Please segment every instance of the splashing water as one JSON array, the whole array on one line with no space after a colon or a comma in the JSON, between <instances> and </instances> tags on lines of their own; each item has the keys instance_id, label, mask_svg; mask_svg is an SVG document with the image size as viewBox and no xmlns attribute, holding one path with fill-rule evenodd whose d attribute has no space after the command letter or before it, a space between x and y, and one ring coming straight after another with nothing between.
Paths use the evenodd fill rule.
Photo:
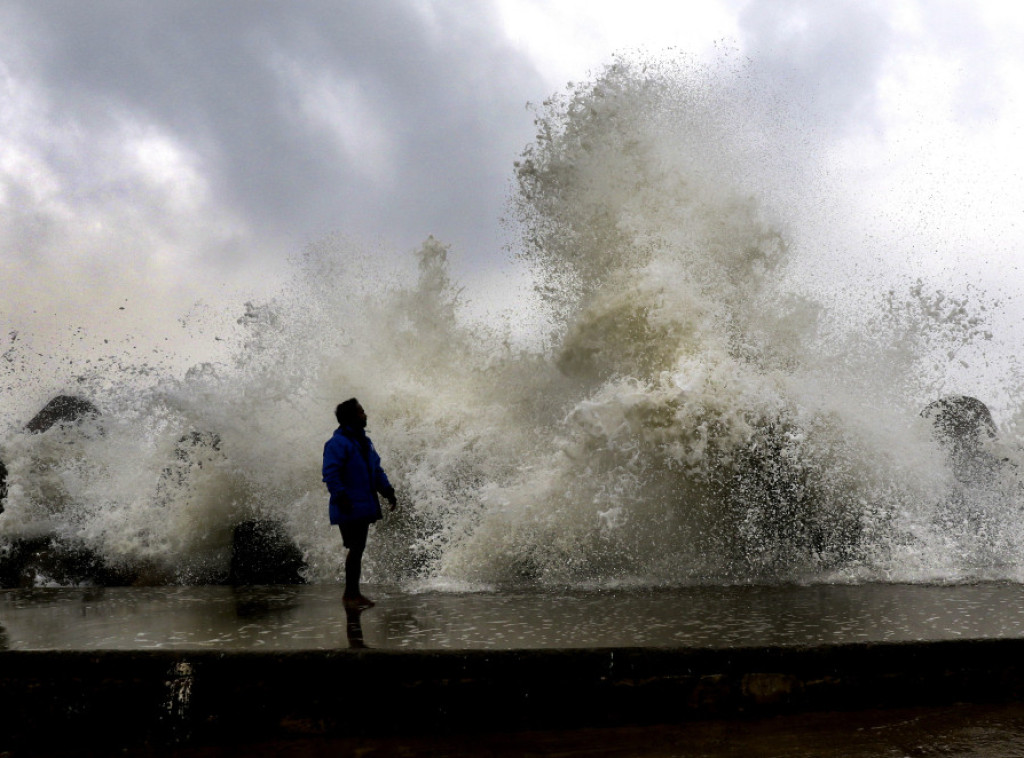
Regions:
<instances>
[{"instance_id":1,"label":"splashing water","mask_svg":"<svg viewBox=\"0 0 1024 758\"><path fill-rule=\"evenodd\" d=\"M511 203L523 263L532 270L550 331L524 344L499 327L468 320L442 244L430 237L417 254L418 274L389 270L338 236L313 244L296 263L293 280L275 301L245 305L235 357L141 384L100 374L86 385L103 414L99 419L38 434L10 433L2 447L10 485L0 531L5 539L53 533L95 551L108 566L129 566L147 582L203 582L224 574L233 525L253 516L280 519L305 555L311 582L338 581L344 560L339 537L329 525L319 469L322 445L333 430L332 406L355 394L370 412L370 431L403 500L403 509L380 524L367 557L370 580L465 588L527 583L590 586L766 581L952 581L982 577L1021 578L1020 446L1009 426L979 440L973 454L992 462L983 476L962 475L919 411L937 396L950 361L987 339L984 301L955 298L917 283L895 287L856 312L797 286L783 203L772 199L773 144L743 117L764 107L709 70L622 60L538 110L538 136L514 167L519 188Z\"/></svg>"}]
</instances>

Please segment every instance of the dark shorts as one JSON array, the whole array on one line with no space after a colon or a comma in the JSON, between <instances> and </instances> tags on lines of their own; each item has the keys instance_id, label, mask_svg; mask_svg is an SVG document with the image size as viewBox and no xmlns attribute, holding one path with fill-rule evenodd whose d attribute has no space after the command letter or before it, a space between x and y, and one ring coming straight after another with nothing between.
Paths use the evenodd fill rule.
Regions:
<instances>
[{"instance_id":1,"label":"dark shorts","mask_svg":"<svg viewBox=\"0 0 1024 758\"><path fill-rule=\"evenodd\" d=\"M359 520L339 525L343 541L344 546L351 550L363 551L366 546L370 521Z\"/></svg>"}]
</instances>

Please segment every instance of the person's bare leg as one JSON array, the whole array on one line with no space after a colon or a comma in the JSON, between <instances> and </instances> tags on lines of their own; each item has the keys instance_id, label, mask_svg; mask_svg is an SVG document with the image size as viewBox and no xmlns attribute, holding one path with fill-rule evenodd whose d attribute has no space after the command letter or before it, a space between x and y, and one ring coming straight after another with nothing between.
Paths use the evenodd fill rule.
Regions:
<instances>
[{"instance_id":1,"label":"person's bare leg","mask_svg":"<svg viewBox=\"0 0 1024 758\"><path fill-rule=\"evenodd\" d=\"M346 585L343 601L347 606L365 608L372 607L375 603L361 593L360 588L362 550L349 549L345 563Z\"/></svg>"}]
</instances>

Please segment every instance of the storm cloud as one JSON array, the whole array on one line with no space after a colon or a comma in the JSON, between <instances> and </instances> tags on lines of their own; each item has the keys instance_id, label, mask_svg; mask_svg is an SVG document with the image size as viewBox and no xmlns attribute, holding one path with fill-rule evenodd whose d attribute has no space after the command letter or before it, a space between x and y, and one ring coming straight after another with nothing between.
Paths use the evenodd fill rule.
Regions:
<instances>
[{"instance_id":1,"label":"storm cloud","mask_svg":"<svg viewBox=\"0 0 1024 758\"><path fill-rule=\"evenodd\" d=\"M856 277L877 253L883 271L988 265L978 280L1001 281L1024 241L1014 225L1024 187L1018 144L1024 130L1021 91L1024 69L1018 41L1024 18L1003 3L779 0L722 0L700 6L639 0L628 7L591 0L401 0L349 1L183 0L139 3L122 0L6 0L0 7L0 331L35 335L37 353L61 352L57 335L83 326L101 345L108 336L135 345L143 333L161 341L195 300L217 300L224 286L270 290L287 274L286 260L330 232L384 242L381 248L404 255L431 234L451 245L457 275L487 273L508 265L503 218L515 160L535 134L528 106L600 71L618 52L689 57L698 62L733 57L756 101L773 112L750 115L750 140L764 142L794 189L779 188L796 226L817 224L807 269Z\"/></svg>"},{"instance_id":2,"label":"storm cloud","mask_svg":"<svg viewBox=\"0 0 1024 758\"><path fill-rule=\"evenodd\" d=\"M236 265L290 248L329 230L381 236L407 246L431 233L492 260L500 246L493 231L502 206L511 161L530 134L525 100L545 91L538 73L503 40L491 5L472 2L425 4L402 0L368 3L184 2L138 4L121 2L42 2L6 4L0 23L5 110L12 123L5 131L5 251L38 260L66 254L68 224L98 233L96 224L113 224L136 257L179 249L185 261L196 255Z\"/></svg>"}]
</instances>

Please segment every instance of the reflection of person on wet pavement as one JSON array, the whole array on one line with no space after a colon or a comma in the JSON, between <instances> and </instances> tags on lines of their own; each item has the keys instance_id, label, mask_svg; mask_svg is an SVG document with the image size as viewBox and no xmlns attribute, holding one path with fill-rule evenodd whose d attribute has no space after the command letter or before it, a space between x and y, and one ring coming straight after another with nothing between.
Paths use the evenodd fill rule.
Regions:
<instances>
[{"instance_id":1,"label":"reflection of person on wet pavement","mask_svg":"<svg viewBox=\"0 0 1024 758\"><path fill-rule=\"evenodd\" d=\"M365 643L360 616L366 608L361 606L351 605L346 605L346 633L350 648L357 649L364 649L368 647Z\"/></svg>"},{"instance_id":2,"label":"reflection of person on wet pavement","mask_svg":"<svg viewBox=\"0 0 1024 758\"><path fill-rule=\"evenodd\" d=\"M339 525L345 547L349 549L345 564L346 584L344 598L346 605L368 608L374 604L360 592L361 559L365 548L370 524L383 516L377 495L381 493L394 509L397 502L394 490L380 464L380 459L365 431L367 416L357 400L353 398L338 405L335 412L339 426L324 448L322 475L330 494L329 512L331 524Z\"/></svg>"}]
</instances>

